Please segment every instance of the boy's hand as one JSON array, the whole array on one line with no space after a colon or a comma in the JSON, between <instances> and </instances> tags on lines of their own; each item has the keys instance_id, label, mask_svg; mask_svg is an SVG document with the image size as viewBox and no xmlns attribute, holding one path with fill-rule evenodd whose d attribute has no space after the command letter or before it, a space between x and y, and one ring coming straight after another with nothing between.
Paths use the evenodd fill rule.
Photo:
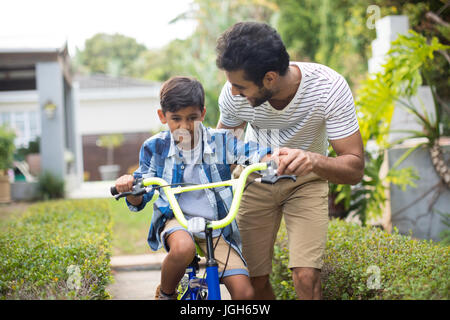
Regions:
<instances>
[{"instance_id":1,"label":"boy's hand","mask_svg":"<svg viewBox=\"0 0 450 320\"><path fill-rule=\"evenodd\" d=\"M119 193L127 192L132 190L134 179L135 178L131 175L123 175L116 180L115 185L116 188Z\"/></svg>"},{"instance_id":2,"label":"boy's hand","mask_svg":"<svg viewBox=\"0 0 450 320\"><path fill-rule=\"evenodd\" d=\"M119 193L131 191L133 186L134 178L132 175L123 175L116 180L115 186L117 190ZM141 196L136 196L130 195L126 197L127 199L132 205L137 206L142 202L143 197Z\"/></svg>"}]
</instances>

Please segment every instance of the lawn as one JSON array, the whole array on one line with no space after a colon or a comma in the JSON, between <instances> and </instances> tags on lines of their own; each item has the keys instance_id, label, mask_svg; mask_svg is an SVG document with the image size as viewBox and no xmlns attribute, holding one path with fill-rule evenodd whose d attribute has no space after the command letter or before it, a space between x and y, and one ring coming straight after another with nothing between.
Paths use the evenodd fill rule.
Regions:
<instances>
[{"instance_id":1,"label":"lawn","mask_svg":"<svg viewBox=\"0 0 450 320\"><path fill-rule=\"evenodd\" d=\"M15 203L5 204L0 204L0 232L2 232L7 226L9 222L13 219L21 217L26 211L26 210L31 204L32 203L24 202L13 202Z\"/></svg>"},{"instance_id":2,"label":"lawn","mask_svg":"<svg viewBox=\"0 0 450 320\"><path fill-rule=\"evenodd\" d=\"M154 252L149 247L147 243L147 238L153 210L149 207L139 212L131 212L126 205L123 199L117 201L113 199L109 199L110 209L113 221L113 231L112 252L113 256L118 255L145 254Z\"/></svg>"}]
</instances>

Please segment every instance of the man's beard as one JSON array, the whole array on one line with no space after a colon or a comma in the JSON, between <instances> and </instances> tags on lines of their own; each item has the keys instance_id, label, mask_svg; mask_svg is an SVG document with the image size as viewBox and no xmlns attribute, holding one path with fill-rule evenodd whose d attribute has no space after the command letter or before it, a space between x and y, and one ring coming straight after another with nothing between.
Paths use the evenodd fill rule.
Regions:
<instances>
[{"instance_id":1,"label":"man's beard","mask_svg":"<svg viewBox=\"0 0 450 320\"><path fill-rule=\"evenodd\" d=\"M261 95L260 97L254 98L253 97L252 101L248 100L252 107L256 107L264 103L269 100L273 96L273 92L267 89L263 86L259 91Z\"/></svg>"}]
</instances>

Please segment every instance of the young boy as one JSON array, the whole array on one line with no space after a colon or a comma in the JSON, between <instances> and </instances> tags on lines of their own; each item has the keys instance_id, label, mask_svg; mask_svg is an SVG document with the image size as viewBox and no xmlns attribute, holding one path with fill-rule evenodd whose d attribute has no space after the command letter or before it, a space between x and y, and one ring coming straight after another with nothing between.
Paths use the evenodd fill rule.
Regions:
<instances>
[{"instance_id":1,"label":"young boy","mask_svg":"<svg viewBox=\"0 0 450 320\"><path fill-rule=\"evenodd\" d=\"M270 148L260 148L256 143L242 143L228 130L216 130L204 127L201 123L205 116L203 87L197 80L187 77L173 77L163 84L160 91L160 101L161 109L157 111L161 122L168 125L170 130L159 133L145 141L140 152L140 165L133 175L126 175L118 178L115 186L120 193L131 190L134 178L160 177L171 183L189 183L202 184L227 180L231 178L230 165L234 163L242 164L259 162L268 159ZM206 253L204 233L192 234L182 227L175 218L164 193L164 191L154 205L154 211L148 238L149 245L154 251L164 246L168 254L162 264L161 273L161 283L156 292L156 299L176 299L176 287L183 276L186 268L193 259L196 252L195 240ZM240 250L241 242L237 225L235 221L224 229L222 235L220 230L214 230L214 242L219 241L215 251L215 257L219 265L219 276L223 276L223 281L233 299L251 299L254 293L248 275L248 271ZM223 187L188 192L176 195L178 202L187 219L197 215L212 220L218 220L225 217L231 204L232 196L231 187ZM153 191L140 197L128 196L126 200L131 211L141 211L153 195ZM231 248L228 259L229 244Z\"/></svg>"}]
</instances>

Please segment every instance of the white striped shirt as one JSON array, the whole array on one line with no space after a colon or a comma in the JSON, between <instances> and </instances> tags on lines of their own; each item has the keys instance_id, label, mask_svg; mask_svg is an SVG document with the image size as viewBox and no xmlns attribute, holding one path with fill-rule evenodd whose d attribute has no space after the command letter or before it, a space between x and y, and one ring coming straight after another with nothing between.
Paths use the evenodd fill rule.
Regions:
<instances>
[{"instance_id":1,"label":"white striped shirt","mask_svg":"<svg viewBox=\"0 0 450 320\"><path fill-rule=\"evenodd\" d=\"M231 95L231 85L228 81L224 86L219 98L220 120L225 126L236 127L245 122L249 123L246 134L246 141L251 140L272 148L285 147L296 148L327 155L328 141L345 138L358 131L359 127L356 115L352 93L345 79L335 71L326 66L314 63L296 62L290 62L300 67L302 78L295 96L283 110L275 110L268 101L256 107L251 107L246 98L239 95L235 96Z\"/></svg>"}]
</instances>

